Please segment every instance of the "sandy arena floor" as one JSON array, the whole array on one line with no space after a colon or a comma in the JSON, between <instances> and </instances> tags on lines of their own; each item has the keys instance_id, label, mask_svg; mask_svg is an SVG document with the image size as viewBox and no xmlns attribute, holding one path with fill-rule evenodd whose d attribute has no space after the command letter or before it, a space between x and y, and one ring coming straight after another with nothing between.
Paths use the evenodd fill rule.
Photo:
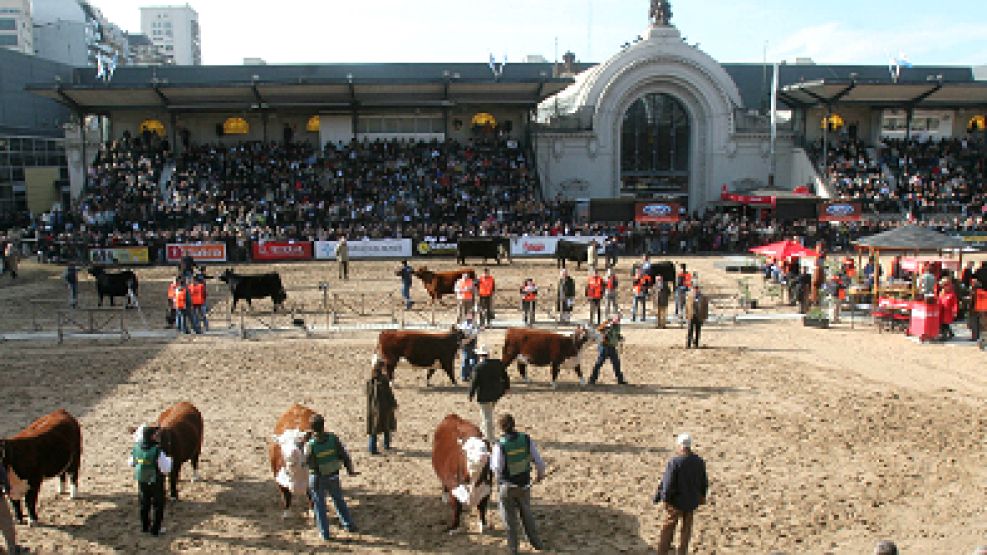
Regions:
<instances>
[{"instance_id":1,"label":"sandy arena floor","mask_svg":"<svg viewBox=\"0 0 987 555\"><path fill-rule=\"evenodd\" d=\"M548 369L534 369L532 384L517 383L497 409L511 412L540 445L551 474L533 493L542 536L552 553L649 553L657 544L658 514L650 499L678 432L690 431L711 479L710 503L698 512L692 545L694 553L867 553L879 539L894 539L904 553L966 553L987 541L986 356L969 344L919 345L898 334L878 334L873 328L843 324L827 331L802 327L796 320L711 324L703 330L704 349L686 351L684 329L626 329L621 361L632 386L617 386L607 366L597 387L580 389L573 374L563 373L558 390L548 388ZM278 415L296 401L322 412L347 445L361 476L344 478L344 488L360 533L338 532L331 549L361 553L501 553L505 547L503 527L494 513L494 531L478 535L475 517L468 518L470 533L450 537L442 532L448 513L430 464L431 434L442 416L454 412L479 422L478 408L467 401L465 386L451 386L441 374L425 389L424 371L402 366L397 370L398 426L394 452L375 458L366 453L364 384L377 334L371 330L306 337L300 332L257 334L245 342L232 335L133 341L70 339L60 347L52 341L0 341L0 436L11 435L39 416L62 406L80 419L85 434L80 499L59 498L51 481L42 486L39 527L18 527L21 542L40 552L313 552L327 547L300 512L283 521L266 456L266 443ZM206 432L200 482L180 484L181 502L168 505L163 538L139 534L135 486L125 462L130 446L127 430L181 399L193 402L205 414ZM399 295L394 262L355 262L348 283L336 281L334 264L278 265L295 306L316 307L322 298L316 284L326 279L347 303L390 314L386 295ZM1 331L54 328L53 313L66 297L58 269L25 263L17 283L0 282ZM521 278L531 274L542 286L555 282L554 264L530 261L493 269L505 297L502 318L519 320L513 307ZM717 258L687 258L715 298L715 314L730 317L738 276L714 268ZM170 269L140 269L142 314L152 329L163 327L164 292ZM213 285L214 328L226 326L219 287ZM499 353L504 331L491 330L480 339ZM389 321L390 316L344 317L340 323ZM760 277L749 277L762 306L773 302L762 291ZM83 305L94 305L92 280L81 285ZM430 314L416 310L403 316L410 322L424 322ZM128 312L128 327L144 328L140 313ZM769 306L757 312L787 312L789 308ZM425 294L416 282L413 295L422 302ZM448 322L448 312L438 311L439 322ZM620 275L629 286L624 259ZM449 260L430 263L453 269Z\"/></svg>"}]
</instances>

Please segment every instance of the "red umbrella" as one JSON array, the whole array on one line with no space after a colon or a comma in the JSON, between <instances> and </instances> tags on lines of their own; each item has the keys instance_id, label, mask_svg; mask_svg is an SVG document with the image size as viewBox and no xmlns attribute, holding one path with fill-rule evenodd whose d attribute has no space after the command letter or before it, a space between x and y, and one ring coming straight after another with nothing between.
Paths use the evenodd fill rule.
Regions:
<instances>
[{"instance_id":1,"label":"red umbrella","mask_svg":"<svg viewBox=\"0 0 987 555\"><path fill-rule=\"evenodd\" d=\"M786 260L795 257L817 257L818 253L814 250L806 248L799 243L791 240L786 240L751 248L749 251L771 257L777 260Z\"/></svg>"}]
</instances>

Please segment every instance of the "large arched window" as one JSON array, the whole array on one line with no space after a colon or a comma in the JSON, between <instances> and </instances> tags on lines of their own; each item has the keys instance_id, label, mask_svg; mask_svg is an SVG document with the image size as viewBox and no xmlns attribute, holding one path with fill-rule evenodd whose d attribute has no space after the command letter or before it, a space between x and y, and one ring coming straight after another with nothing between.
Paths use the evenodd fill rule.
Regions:
<instances>
[{"instance_id":1,"label":"large arched window","mask_svg":"<svg viewBox=\"0 0 987 555\"><path fill-rule=\"evenodd\" d=\"M662 93L652 93L644 96L635 101L624 114L621 131L621 175L623 192L643 195L660 194L688 195L690 148L690 126L689 115L682 103L673 96Z\"/></svg>"}]
</instances>

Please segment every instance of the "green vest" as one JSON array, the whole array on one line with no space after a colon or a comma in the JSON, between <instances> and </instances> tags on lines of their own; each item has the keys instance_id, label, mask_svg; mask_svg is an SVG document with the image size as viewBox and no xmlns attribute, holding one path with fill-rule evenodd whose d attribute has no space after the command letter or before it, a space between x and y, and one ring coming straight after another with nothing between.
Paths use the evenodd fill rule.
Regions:
<instances>
[{"instance_id":1,"label":"green vest","mask_svg":"<svg viewBox=\"0 0 987 555\"><path fill-rule=\"evenodd\" d=\"M156 445L145 447L141 442L133 446L132 455L134 462L135 474L135 478L139 483L146 484L153 484L157 482L158 472L157 461L160 454L160 448Z\"/></svg>"},{"instance_id":2,"label":"green vest","mask_svg":"<svg viewBox=\"0 0 987 555\"><path fill-rule=\"evenodd\" d=\"M508 477L523 475L530 473L531 457L528 437L522 433L516 433L513 439L505 435L500 438L499 442L503 451L505 460L505 469Z\"/></svg>"},{"instance_id":3,"label":"green vest","mask_svg":"<svg viewBox=\"0 0 987 555\"><path fill-rule=\"evenodd\" d=\"M315 437L309 440L309 446L311 455L309 461L310 471L315 474L323 476L330 476L338 473L343 466L343 462L340 453L340 448L338 440L334 434L328 433L324 435L323 441L318 442Z\"/></svg>"}]
</instances>

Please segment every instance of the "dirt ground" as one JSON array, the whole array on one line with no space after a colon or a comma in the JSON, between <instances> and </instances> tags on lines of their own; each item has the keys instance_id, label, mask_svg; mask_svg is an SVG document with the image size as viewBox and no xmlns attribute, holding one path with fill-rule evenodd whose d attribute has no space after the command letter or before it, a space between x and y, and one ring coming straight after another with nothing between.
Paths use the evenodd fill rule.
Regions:
<instances>
[{"instance_id":1,"label":"dirt ground","mask_svg":"<svg viewBox=\"0 0 987 555\"><path fill-rule=\"evenodd\" d=\"M866 553L879 539L892 538L905 553L966 553L987 542L986 355L969 344L918 344L898 334L879 334L870 326L843 324L829 330L806 328L793 319L734 323L737 280L747 278L764 314L788 313L764 292L760 277L728 274L716 267L722 258L685 258L714 298L713 314L724 320L704 327L702 350L685 350L683 328L625 327L622 363L631 386L617 386L608 366L596 387L581 388L571 373L563 373L557 391L548 387L548 369L533 369L531 384L518 381L496 410L510 412L538 444L551 470L533 494L541 534L551 553L647 553L657 547L659 516L651 498L678 432L690 431L711 477L709 504L696 512L693 553ZM0 341L0 436L11 435L39 416L63 406L83 423L84 447L79 500L58 496L51 480L42 487L39 527L18 527L21 542L40 552L313 552L328 547L300 511L283 521L265 452L276 418L295 401L321 412L345 442L361 475L342 479L360 533L337 532L328 548L358 553L499 553L506 547L502 524L493 513L494 530L480 536L473 515L468 518L469 533L450 537L442 532L448 517L430 461L432 431L445 414L456 413L480 423L478 407L467 400L466 388L438 375L426 389L423 371L402 365L397 371L398 427L393 451L375 458L366 451L364 383L378 332L357 330L306 337L303 332L257 333L244 342L232 334L120 341L71 338L62 347L49 339ZM152 538L139 534L135 484L125 462L130 449L128 427L154 419L161 410L180 400L192 401L204 414L206 431L200 482L180 483L181 502L168 504L164 537ZM338 295L339 324L390 322L399 291L394 262L354 262L349 282L337 281L335 264L278 264L294 307L314 310L321 302L320 280ZM16 284L5 275L0 283L0 331L53 329L55 310L66 302L59 268L24 263ZM501 318L518 321L516 287L529 274L543 287L555 282L556 270L549 262L516 261L512 266L492 267L503 293ZM162 329L167 268L139 269L142 310L125 314L131 329ZM416 310L392 317L421 324L431 318L420 284L415 283ZM213 329L226 329L221 287L212 285ZM503 330L486 330L480 340L499 354ZM92 280L87 277L80 290L84 307L95 303ZM309 324L324 324L325 314L298 314ZM620 276L629 290L628 260L621 260ZM449 323L449 311L440 309L436 321ZM456 267L447 260L431 263L441 268ZM352 316L360 308L377 316ZM596 353L584 352L584 368Z\"/></svg>"}]
</instances>

